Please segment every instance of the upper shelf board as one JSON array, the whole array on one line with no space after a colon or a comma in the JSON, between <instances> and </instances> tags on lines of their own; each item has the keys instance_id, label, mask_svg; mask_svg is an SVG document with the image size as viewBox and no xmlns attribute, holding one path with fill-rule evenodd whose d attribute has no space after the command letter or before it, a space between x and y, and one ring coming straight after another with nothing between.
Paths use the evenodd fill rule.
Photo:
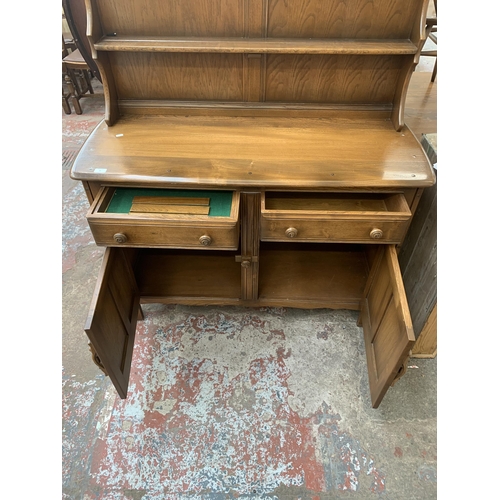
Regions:
<instances>
[{"instance_id":1,"label":"upper shelf board","mask_svg":"<svg viewBox=\"0 0 500 500\"><path fill-rule=\"evenodd\" d=\"M406 39L323 39L273 38L210 38L188 37L143 37L111 35L104 37L95 44L95 49L102 51L170 52L242 53L324 54L350 54L373 55L384 54L401 55L416 54L418 49L410 40Z\"/></svg>"}]
</instances>

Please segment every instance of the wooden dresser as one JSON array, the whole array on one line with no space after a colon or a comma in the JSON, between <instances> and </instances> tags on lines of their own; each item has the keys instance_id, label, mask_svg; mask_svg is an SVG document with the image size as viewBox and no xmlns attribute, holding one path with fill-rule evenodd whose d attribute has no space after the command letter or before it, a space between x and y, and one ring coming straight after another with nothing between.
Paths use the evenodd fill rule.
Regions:
<instances>
[{"instance_id":1,"label":"wooden dresser","mask_svg":"<svg viewBox=\"0 0 500 500\"><path fill-rule=\"evenodd\" d=\"M415 340L397 256L423 189L434 184L434 174L420 143L404 123L404 98L424 41L427 0L86 0L89 42L105 88L106 116L82 147L70 175L83 183L90 203L87 219L97 244L107 247L86 327L94 360L109 375L122 399L126 397L137 321L142 317L141 303L161 303L358 309L365 339L372 405L377 408L390 385L403 373L406 360Z\"/></svg>"}]
</instances>

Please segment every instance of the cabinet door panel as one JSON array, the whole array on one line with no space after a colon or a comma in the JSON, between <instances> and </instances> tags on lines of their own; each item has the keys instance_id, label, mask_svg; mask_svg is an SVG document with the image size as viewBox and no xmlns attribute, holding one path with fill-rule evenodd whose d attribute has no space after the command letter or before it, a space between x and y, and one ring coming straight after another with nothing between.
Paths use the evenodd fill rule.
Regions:
<instances>
[{"instance_id":1,"label":"cabinet door panel","mask_svg":"<svg viewBox=\"0 0 500 500\"><path fill-rule=\"evenodd\" d=\"M361 306L361 318L364 334L371 397L373 407L377 408L402 367L415 340L410 314L396 252L395 245L381 245L369 275Z\"/></svg>"},{"instance_id":2,"label":"cabinet door panel","mask_svg":"<svg viewBox=\"0 0 500 500\"><path fill-rule=\"evenodd\" d=\"M121 398L126 398L131 365L136 326L139 312L139 295L132 267L132 262L136 251L132 249L107 248L103 260L85 329L85 330L102 366L111 379Z\"/></svg>"}]
</instances>

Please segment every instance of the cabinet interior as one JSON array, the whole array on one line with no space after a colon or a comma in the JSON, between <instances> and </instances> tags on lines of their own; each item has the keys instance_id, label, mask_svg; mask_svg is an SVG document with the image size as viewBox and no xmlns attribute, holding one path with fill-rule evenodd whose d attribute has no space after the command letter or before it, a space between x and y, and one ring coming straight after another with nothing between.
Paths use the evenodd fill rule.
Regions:
<instances>
[{"instance_id":1,"label":"cabinet interior","mask_svg":"<svg viewBox=\"0 0 500 500\"><path fill-rule=\"evenodd\" d=\"M375 193L317 193L311 192L307 193L287 192L266 192L265 197L264 210L283 211L315 211L368 212L396 212L401 210L406 204L399 194Z\"/></svg>"},{"instance_id":2,"label":"cabinet interior","mask_svg":"<svg viewBox=\"0 0 500 500\"><path fill-rule=\"evenodd\" d=\"M315 307L344 308L358 310L369 270L369 261L367 245L270 243L261 241L258 271L258 300L263 304L296 307ZM241 264L235 259L239 252L229 251L187 251L164 249L139 249L134 270L142 302L182 303L197 299L208 303L216 299L231 303L241 300Z\"/></svg>"}]
</instances>

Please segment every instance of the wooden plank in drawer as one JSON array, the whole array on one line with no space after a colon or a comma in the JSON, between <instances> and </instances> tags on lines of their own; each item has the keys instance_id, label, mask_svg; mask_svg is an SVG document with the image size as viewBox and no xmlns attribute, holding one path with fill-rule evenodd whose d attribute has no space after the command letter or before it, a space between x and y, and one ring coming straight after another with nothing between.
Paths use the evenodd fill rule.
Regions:
<instances>
[{"instance_id":1,"label":"wooden plank in drawer","mask_svg":"<svg viewBox=\"0 0 500 500\"><path fill-rule=\"evenodd\" d=\"M203 199L203 204L208 198L210 208L209 217L231 217L233 213L235 193L224 190L205 190L201 191L172 189L132 188L118 188L110 188L109 200L97 209L98 212L105 212L109 214L125 214L129 212L132 205L139 197L153 198L157 198L158 202L167 203L180 204L186 202L186 198L196 199ZM199 205L200 201L190 203Z\"/></svg>"},{"instance_id":2,"label":"wooden plank in drawer","mask_svg":"<svg viewBox=\"0 0 500 500\"><path fill-rule=\"evenodd\" d=\"M133 203L150 204L156 205L161 204L191 205L195 205L208 206L210 203L210 198L196 197L173 197L171 198L163 196L135 196L133 199Z\"/></svg>"},{"instance_id":3,"label":"wooden plank in drawer","mask_svg":"<svg viewBox=\"0 0 500 500\"><path fill-rule=\"evenodd\" d=\"M138 203L134 201L131 206L130 213L145 214L143 213L150 214L176 214L199 215L209 215L210 207L206 206L191 205L183 204L179 205L175 204L164 204L142 203Z\"/></svg>"}]
</instances>

